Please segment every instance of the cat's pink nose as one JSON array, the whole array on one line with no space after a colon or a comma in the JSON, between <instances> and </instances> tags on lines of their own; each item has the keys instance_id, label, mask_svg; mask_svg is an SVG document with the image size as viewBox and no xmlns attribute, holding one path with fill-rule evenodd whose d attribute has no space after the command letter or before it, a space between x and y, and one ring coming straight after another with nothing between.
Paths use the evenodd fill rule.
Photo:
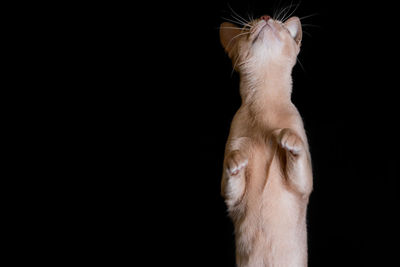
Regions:
<instances>
[{"instance_id":1,"label":"cat's pink nose","mask_svg":"<svg viewBox=\"0 0 400 267\"><path fill-rule=\"evenodd\" d=\"M271 17L267 15L263 15L262 17L261 15L261 19L267 21L271 18Z\"/></svg>"}]
</instances>

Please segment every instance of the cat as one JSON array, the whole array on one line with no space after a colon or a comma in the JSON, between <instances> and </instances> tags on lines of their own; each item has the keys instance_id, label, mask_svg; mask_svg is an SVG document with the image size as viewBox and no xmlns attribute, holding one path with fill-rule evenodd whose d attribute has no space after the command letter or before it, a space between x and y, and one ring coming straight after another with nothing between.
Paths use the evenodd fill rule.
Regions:
<instances>
[{"instance_id":1,"label":"cat","mask_svg":"<svg viewBox=\"0 0 400 267\"><path fill-rule=\"evenodd\" d=\"M292 17L283 22L265 15L250 22L242 28L228 22L222 22L220 29L220 40L233 65L240 77L240 92L242 103L232 121L229 136L226 144L221 187L221 192L227 206L229 215L233 222L235 230L236 254L236 262L239 267L264 267L268 266L297 267L307 266L308 259L307 250L306 212L310 194L313 187L312 169L308 143L301 116L291 100L292 80L291 74L299 53L302 39L302 29L299 17Z\"/></svg>"}]
</instances>

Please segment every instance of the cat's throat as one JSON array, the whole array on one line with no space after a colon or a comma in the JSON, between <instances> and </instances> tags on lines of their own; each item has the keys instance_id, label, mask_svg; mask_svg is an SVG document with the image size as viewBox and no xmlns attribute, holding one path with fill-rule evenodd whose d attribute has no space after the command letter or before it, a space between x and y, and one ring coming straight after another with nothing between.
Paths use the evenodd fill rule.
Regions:
<instances>
[{"instance_id":1,"label":"cat's throat","mask_svg":"<svg viewBox=\"0 0 400 267\"><path fill-rule=\"evenodd\" d=\"M292 85L291 69L283 68L279 68L270 66L267 70L255 70L251 72L240 75L240 92L242 100L242 104L248 106L255 111L282 105L286 105L291 101Z\"/></svg>"}]
</instances>

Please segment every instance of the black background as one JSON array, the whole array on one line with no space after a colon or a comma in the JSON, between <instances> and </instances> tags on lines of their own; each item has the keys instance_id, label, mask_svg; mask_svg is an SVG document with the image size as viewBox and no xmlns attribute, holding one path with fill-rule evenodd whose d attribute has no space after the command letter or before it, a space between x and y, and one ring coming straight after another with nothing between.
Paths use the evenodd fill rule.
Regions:
<instances>
[{"instance_id":1,"label":"black background","mask_svg":"<svg viewBox=\"0 0 400 267\"><path fill-rule=\"evenodd\" d=\"M140 155L144 163L135 163L144 169L145 175L134 174L134 195L138 198L125 205L136 220L149 227L133 229L132 236L144 235L139 255L156 265L160 262L177 266L234 266L235 259L233 227L227 215L225 205L220 195L220 185L224 147L232 118L240 104L238 75L232 72L231 63L219 43L218 26L224 21L222 17L233 18L227 1L202 1L165 2L138 8L128 20L135 23L134 30L128 34L140 48L134 48L129 52L128 69L122 75L134 76L125 90L131 93L121 95L121 101L130 103L134 108L120 111L141 137L130 141L132 147L145 146ZM297 64L293 71L293 101L303 117L313 159L314 187L308 210L309 266L393 266L398 252L398 169L399 151L397 82L398 68L397 16L392 2L338 1L302 1L294 14L300 17L317 14L303 20L305 33L299 58L303 68ZM289 6L291 1L229 1L230 6L244 18L249 13L255 17L272 13L274 9ZM140 153L133 149L133 156Z\"/></svg>"},{"instance_id":2,"label":"black background","mask_svg":"<svg viewBox=\"0 0 400 267\"><path fill-rule=\"evenodd\" d=\"M291 0L257 1L149 1L122 4L97 1L84 3L30 4L17 3L14 10L4 9L10 16L5 27L12 33L5 53L11 58L5 74L14 86L4 90L16 94L15 101L3 98L11 106L6 115L14 123L5 130L15 131L15 142L5 139L21 162L8 155L17 166L12 165L16 192L4 187L12 196L5 205L13 211L6 219L16 229L4 228L11 237L7 248L17 255L12 259L46 262L56 265L62 262L108 262L110 266L127 264L137 266L235 266L233 227L220 194L220 186L224 148L233 115L240 106L239 80L219 42L219 25L233 14L229 6L242 16L261 16L292 4ZM293 101L303 117L313 159L314 187L308 210L309 266L396 266L399 251L398 186L399 173L398 90L398 10L392 1L311 1L303 0L294 14L300 17L316 14L303 20L305 32L299 57L302 67L296 65L293 71ZM17 208L7 203L15 201ZM8 115L15 112L17 119Z\"/></svg>"}]
</instances>

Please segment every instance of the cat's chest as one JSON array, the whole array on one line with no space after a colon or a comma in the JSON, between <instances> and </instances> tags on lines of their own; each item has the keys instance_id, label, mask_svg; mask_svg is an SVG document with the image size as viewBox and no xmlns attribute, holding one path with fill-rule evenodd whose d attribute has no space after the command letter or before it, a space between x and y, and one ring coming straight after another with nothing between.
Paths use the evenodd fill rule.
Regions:
<instances>
[{"instance_id":1,"label":"cat's chest","mask_svg":"<svg viewBox=\"0 0 400 267\"><path fill-rule=\"evenodd\" d=\"M243 106L237 112L232 122L231 129L231 137L249 137L256 140L265 140L273 131L278 129L289 128L296 131L300 135L302 135L302 122L300 117L296 111L289 108L273 109L259 110L255 111Z\"/></svg>"},{"instance_id":2,"label":"cat's chest","mask_svg":"<svg viewBox=\"0 0 400 267\"><path fill-rule=\"evenodd\" d=\"M276 111L274 110L272 111L266 111L262 113L256 114L249 114L247 121L250 123L246 123L245 127L247 127L250 133L265 135L277 129L288 128L292 128L290 129L296 130L301 128L301 119L297 113L289 110L280 110Z\"/></svg>"}]
</instances>

